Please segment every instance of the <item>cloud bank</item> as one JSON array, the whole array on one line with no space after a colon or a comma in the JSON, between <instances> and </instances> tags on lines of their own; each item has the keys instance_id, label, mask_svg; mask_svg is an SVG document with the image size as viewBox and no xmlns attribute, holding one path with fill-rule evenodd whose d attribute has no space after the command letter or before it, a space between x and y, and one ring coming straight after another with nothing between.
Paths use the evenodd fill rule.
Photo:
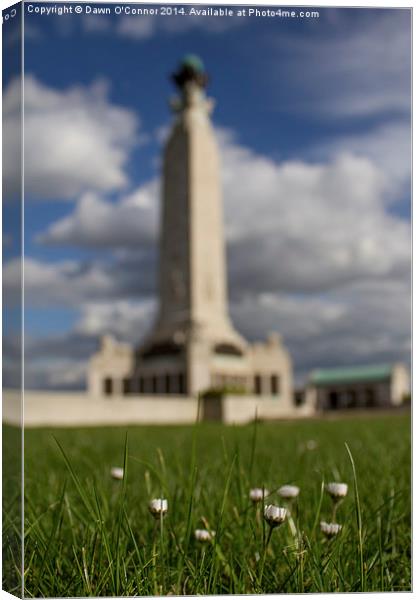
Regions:
<instances>
[{"instance_id":1,"label":"cloud bank","mask_svg":"<svg viewBox=\"0 0 418 600\"><path fill-rule=\"evenodd\" d=\"M24 113L25 147L25 194L27 198L48 199L72 199L83 192L92 191L108 192L125 187L129 183L125 168L132 148L138 140L139 119L132 111L110 104L107 95L107 85L103 82L97 82L90 87L74 86L64 90L55 90L43 84L30 75L25 78ZM6 90L3 102L4 143L8 145L8 156L13 157L19 153L19 141L13 133L18 130L21 117L19 97L21 89L19 81L13 80ZM10 194L15 192L16 182L20 182L19 161L11 159L5 163L3 177Z\"/></svg>"}]
</instances>

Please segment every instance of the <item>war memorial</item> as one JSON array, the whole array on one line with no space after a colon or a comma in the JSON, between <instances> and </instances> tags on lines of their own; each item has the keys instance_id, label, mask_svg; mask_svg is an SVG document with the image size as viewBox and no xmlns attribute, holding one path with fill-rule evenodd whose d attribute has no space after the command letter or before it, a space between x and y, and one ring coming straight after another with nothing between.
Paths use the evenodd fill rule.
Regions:
<instances>
[{"instance_id":1,"label":"war memorial","mask_svg":"<svg viewBox=\"0 0 418 600\"><path fill-rule=\"evenodd\" d=\"M164 152L160 242L159 313L150 335L135 352L105 339L101 350L91 361L89 372L89 391L92 395L137 393L150 394L186 394L194 396L210 389L222 389L278 398L278 403L291 409L293 389L291 359L278 334L273 333L265 343L250 345L234 327L228 315L227 287L223 227L223 209L220 174L221 165L214 132L210 117L214 102L206 96L207 75L198 57L191 56L184 59L173 78L180 96L172 102L174 121Z\"/></svg>"},{"instance_id":2,"label":"war memorial","mask_svg":"<svg viewBox=\"0 0 418 600\"><path fill-rule=\"evenodd\" d=\"M192 55L184 58L173 78L179 94L171 103L174 119L164 152L160 244L159 297L159 313L151 333L138 349L134 349L107 336L103 338L99 352L90 361L88 377L88 392L93 397L131 396L137 394L164 396L209 394L214 391L222 395L244 394L241 400L235 400L236 409L249 396L257 397L257 405L261 401L273 403L269 417L308 415L319 409L333 408L390 406L400 404L409 384L407 371L403 365L387 366L383 368L339 370L339 377L331 370L327 379L314 374L304 395L304 408L296 406L294 400L292 360L278 333L272 331L266 342L249 344L234 327L228 315L227 285L223 228L223 204L220 173L221 164L211 117L215 102L206 96L208 78L201 60Z\"/></svg>"},{"instance_id":3,"label":"war memorial","mask_svg":"<svg viewBox=\"0 0 418 600\"><path fill-rule=\"evenodd\" d=\"M292 359L278 332L272 331L264 341L250 343L235 329L228 312L227 284L221 179L221 161L211 117L215 102L207 96L208 75L199 56L187 55L171 78L179 94L169 102L174 118L163 153L159 244L158 311L151 331L136 348L109 335L102 336L99 348L86 366L86 392L27 391L25 403L27 425L37 426L45 424L190 423L198 419L214 419L229 423L246 423L256 418L271 419L308 417L325 410L400 406L409 390L409 376L404 364L365 366L314 371L301 392L295 392ZM10 393L5 393L5 418L12 423L19 418ZM143 338L143 332L138 331L138 339Z\"/></svg>"}]
</instances>

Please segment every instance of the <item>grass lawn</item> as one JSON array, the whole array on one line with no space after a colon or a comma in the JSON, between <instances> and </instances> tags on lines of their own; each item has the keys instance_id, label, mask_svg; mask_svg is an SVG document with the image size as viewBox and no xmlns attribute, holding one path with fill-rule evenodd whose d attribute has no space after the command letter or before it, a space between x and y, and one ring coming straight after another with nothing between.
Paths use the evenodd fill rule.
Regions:
<instances>
[{"instance_id":1,"label":"grass lawn","mask_svg":"<svg viewBox=\"0 0 418 600\"><path fill-rule=\"evenodd\" d=\"M333 421L285 422L233 427L205 423L192 427L150 427L28 430L25 434L25 594L34 597L199 594L411 590L410 535L410 418L406 415L382 415L365 418L352 417ZM262 507L251 504L248 496L250 488L264 486L271 491L288 482L300 487L299 499L290 506L294 529L289 521L274 529L267 545L269 528L262 517ZM331 521L332 501L321 486L330 481L347 482L349 493L338 508L337 520L344 528L334 539L326 540L320 530L319 521ZM168 513L164 519L154 519L147 507L152 498L168 498ZM217 531L212 542L197 542L193 531L204 528ZM122 466L126 462L124 482L110 478L111 466ZM275 492L271 494L267 503L284 505ZM345 444L350 447L354 468Z\"/></svg>"}]
</instances>

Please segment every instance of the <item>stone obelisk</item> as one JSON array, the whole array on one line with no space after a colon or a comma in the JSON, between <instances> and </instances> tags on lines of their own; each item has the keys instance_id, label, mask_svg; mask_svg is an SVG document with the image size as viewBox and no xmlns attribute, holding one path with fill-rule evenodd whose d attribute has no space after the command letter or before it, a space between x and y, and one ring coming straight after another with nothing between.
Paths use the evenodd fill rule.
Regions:
<instances>
[{"instance_id":1,"label":"stone obelisk","mask_svg":"<svg viewBox=\"0 0 418 600\"><path fill-rule=\"evenodd\" d=\"M194 56L184 58L173 78L180 95L170 103L176 116L164 151L162 202L160 235L159 310L155 326L145 345L146 353L157 357L159 348L167 352L170 347L182 349L187 357L187 387L189 394L210 385L210 356L218 344L239 356L247 343L234 329L228 316L227 305L225 254L219 151L210 117L214 104L206 95L207 76L200 60Z\"/></svg>"},{"instance_id":2,"label":"stone obelisk","mask_svg":"<svg viewBox=\"0 0 418 600\"><path fill-rule=\"evenodd\" d=\"M249 344L234 328L228 314L225 248L223 225L220 159L211 117L213 103L206 95L207 77L202 62L196 56L187 56L181 63L173 78L179 94L172 102L174 119L164 151L159 264L159 308L153 328L144 342L134 352L111 340L105 340L101 350L91 360L89 374L89 388L92 394L117 395L140 394L158 396L193 396L207 391L206 418L228 419L241 407L250 418L254 417L255 404L247 397L247 402L237 404L233 398L224 405L219 395L245 393L273 400L273 404L262 403L265 416L276 416L293 409L291 357L276 334L270 335L265 343ZM184 410L184 405L172 404L156 402L155 411Z\"/></svg>"}]
</instances>

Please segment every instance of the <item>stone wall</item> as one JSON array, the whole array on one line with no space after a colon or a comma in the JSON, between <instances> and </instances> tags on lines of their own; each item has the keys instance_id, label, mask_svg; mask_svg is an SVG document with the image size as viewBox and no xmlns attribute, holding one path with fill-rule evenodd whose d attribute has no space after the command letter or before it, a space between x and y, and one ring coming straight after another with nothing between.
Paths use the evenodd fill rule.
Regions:
<instances>
[{"instance_id":1,"label":"stone wall","mask_svg":"<svg viewBox=\"0 0 418 600\"><path fill-rule=\"evenodd\" d=\"M84 392L27 391L25 395L24 408L24 417L25 427L38 427L47 426L58 427L131 425L140 424L193 424L198 417L210 420L220 420L228 424L243 424L253 421L257 413L259 419L299 418L308 416L312 414L310 407L290 408L278 398L251 396L228 396L218 401L216 406L203 406L203 400L200 409L196 398L181 396L138 396L103 398L93 397ZM3 421L9 424L20 425L20 394L11 391L3 391Z\"/></svg>"},{"instance_id":2,"label":"stone wall","mask_svg":"<svg viewBox=\"0 0 418 600\"><path fill-rule=\"evenodd\" d=\"M228 396L223 399L223 404L222 408L223 416L223 422L229 424L241 424L248 423L254 420L256 416L261 420L290 419L312 416L314 411L310 407L306 405L299 407L289 405L286 400L279 397L276 398L244 395L246 396Z\"/></svg>"},{"instance_id":3,"label":"stone wall","mask_svg":"<svg viewBox=\"0 0 418 600\"><path fill-rule=\"evenodd\" d=\"M38 391L30 391L25 393L24 407L24 417L25 427L62 426L130 425L139 424L191 424L196 421L198 410L198 401L193 398L174 396L167 397L153 396L111 397L111 399L90 397L86 393ZM6 391L3 395L3 422L16 425L20 424L20 413L16 395Z\"/></svg>"}]
</instances>

